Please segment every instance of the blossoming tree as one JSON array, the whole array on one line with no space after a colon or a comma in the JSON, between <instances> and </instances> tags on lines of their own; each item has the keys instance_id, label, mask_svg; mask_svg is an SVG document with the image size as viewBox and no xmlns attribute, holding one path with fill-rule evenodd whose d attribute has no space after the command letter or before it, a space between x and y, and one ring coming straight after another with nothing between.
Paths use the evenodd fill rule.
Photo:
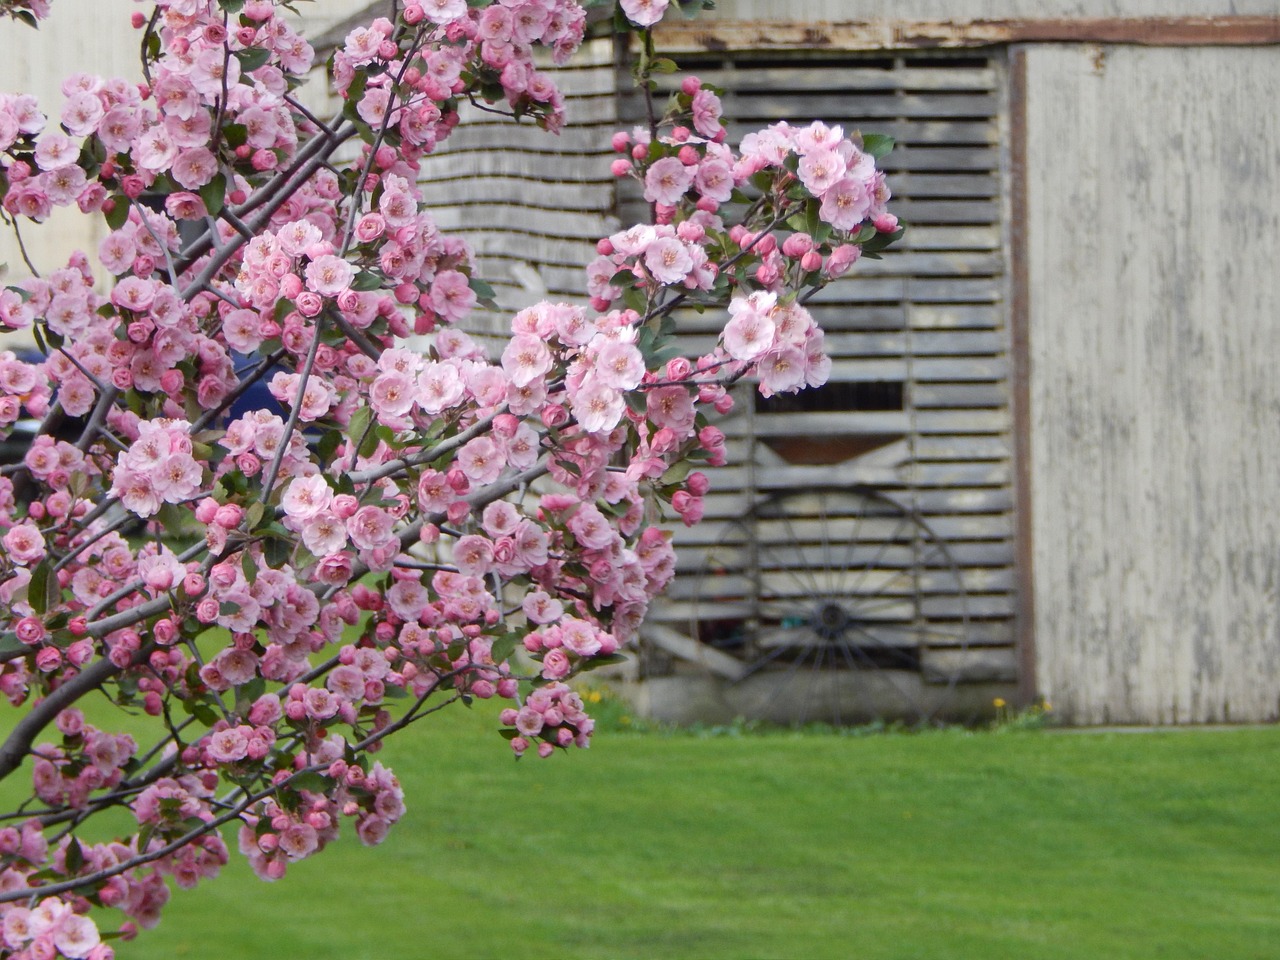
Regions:
<instances>
[{"instance_id":1,"label":"blossoming tree","mask_svg":"<svg viewBox=\"0 0 1280 960\"><path fill-rule=\"evenodd\" d=\"M556 130L564 121L561 96L540 63L567 60L582 38L587 17L574 0L414 0L350 33L327 67L342 110L319 118L295 94L312 68L313 49L271 0L163 0L132 18L143 39L140 80L73 75L48 119L32 96L0 94L0 195L15 227L71 204L110 228L92 257L76 251L63 268L0 290L0 327L36 340L39 357L0 352L0 425L39 421L26 455L0 472L0 688L11 712L0 754L0 777L30 783L26 799L0 819L0 957L111 957L106 939L156 924L172 882L189 889L228 862L227 836L265 880L322 849L349 820L363 843L378 844L406 808L395 775L372 757L386 738L451 703L501 697L503 730L516 756L589 744L593 724L566 678L615 658L675 569L663 509L696 523L708 481L696 467L725 461L724 438L707 417L731 406L727 385L751 375L765 394L822 384L830 365L805 298L898 235L876 159L890 144L821 125L775 126L728 145L716 91L688 77L667 105L653 105L651 73L673 68L655 56L650 32L669 0L622 0L616 25L639 33L637 75L651 104L648 126L614 136L613 174L640 182L654 219L603 239L583 283L592 308L545 302L516 313L501 357L490 359L458 325L489 294L466 243L441 233L421 209L417 165L455 126L468 103ZM672 313L680 306L725 311L719 346L703 357L680 356ZM151 720L149 741L110 730L107 704ZM98 814L126 812L133 831L110 842L90 842ZM35 24L48 0L3 0L0 10ZM262 384L276 402L243 403Z\"/></svg>"}]
</instances>

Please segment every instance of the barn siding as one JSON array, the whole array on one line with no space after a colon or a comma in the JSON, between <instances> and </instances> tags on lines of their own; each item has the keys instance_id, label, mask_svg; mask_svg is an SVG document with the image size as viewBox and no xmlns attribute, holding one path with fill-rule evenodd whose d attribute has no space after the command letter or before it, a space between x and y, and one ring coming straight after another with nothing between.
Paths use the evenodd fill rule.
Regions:
<instances>
[{"instance_id":1,"label":"barn siding","mask_svg":"<svg viewBox=\"0 0 1280 960\"><path fill-rule=\"evenodd\" d=\"M845 0L789 0L785 5L773 0L719 0L715 9L699 15L699 19L751 20L786 19L800 21L938 20L943 21L1018 18L1081 18L1263 15L1280 13L1280 4L1275 0L860 0L855 4Z\"/></svg>"},{"instance_id":2,"label":"barn siding","mask_svg":"<svg viewBox=\"0 0 1280 960\"><path fill-rule=\"evenodd\" d=\"M1036 648L1040 689L1064 718L1076 723L1169 723L1271 720L1277 718L1280 683L1280 381L1275 374L1280 293L1275 273L1280 247L1280 118L1256 105L1273 99L1280 70L1274 50L1088 48L1062 47L1027 50L1027 158L1031 435Z\"/></svg>"}]
</instances>

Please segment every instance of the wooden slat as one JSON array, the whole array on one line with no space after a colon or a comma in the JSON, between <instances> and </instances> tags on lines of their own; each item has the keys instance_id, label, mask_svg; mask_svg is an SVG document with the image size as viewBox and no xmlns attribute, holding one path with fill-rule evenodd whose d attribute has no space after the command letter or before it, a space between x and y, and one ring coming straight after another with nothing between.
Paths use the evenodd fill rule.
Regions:
<instances>
[{"instance_id":1,"label":"wooden slat","mask_svg":"<svg viewBox=\"0 0 1280 960\"><path fill-rule=\"evenodd\" d=\"M916 456L923 461L965 461L1008 460L1011 450L1009 439L1001 436L926 436L915 439ZM955 469L951 464L947 464L945 469Z\"/></svg>"},{"instance_id":2,"label":"wooden slat","mask_svg":"<svg viewBox=\"0 0 1280 960\"><path fill-rule=\"evenodd\" d=\"M541 209L598 211L610 209L613 200L613 181L566 183L552 181L531 183L528 179L512 176L483 177L467 176L444 179L421 181L428 208L470 203L501 204L509 203Z\"/></svg>"},{"instance_id":3,"label":"wooden slat","mask_svg":"<svg viewBox=\"0 0 1280 960\"><path fill-rule=\"evenodd\" d=\"M911 327L918 329L994 329L1002 325L1001 310L994 304L921 304L912 306L910 316Z\"/></svg>"},{"instance_id":4,"label":"wooden slat","mask_svg":"<svg viewBox=\"0 0 1280 960\"><path fill-rule=\"evenodd\" d=\"M916 330L910 338L911 350L918 356L951 356L974 357L1002 355L1007 352L1008 345L1003 334L989 331L971 330L938 332Z\"/></svg>"},{"instance_id":5,"label":"wooden slat","mask_svg":"<svg viewBox=\"0 0 1280 960\"><path fill-rule=\"evenodd\" d=\"M859 97L847 101L849 113L842 116L839 111L821 110L833 123L842 120L874 121L878 119L925 118L934 119L957 118L982 118L994 114L997 104L993 94L937 91L933 92L907 93L882 97ZM762 95L739 94L732 97L733 117L738 123L746 124L817 117L814 111L820 107L811 96L776 91Z\"/></svg>"},{"instance_id":6,"label":"wooden slat","mask_svg":"<svg viewBox=\"0 0 1280 960\"><path fill-rule=\"evenodd\" d=\"M463 152L456 154L442 152L431 157L430 175L437 178L449 178L461 176L525 176L534 181L540 180L603 182L608 179L609 158L603 154L540 155L527 152L509 152L494 150Z\"/></svg>"},{"instance_id":7,"label":"wooden slat","mask_svg":"<svg viewBox=\"0 0 1280 960\"><path fill-rule=\"evenodd\" d=\"M717 69L705 63L682 58L682 64L688 72L696 72L703 82L731 90L735 93L760 93L773 94L780 90L819 92L826 94L849 93L856 97L882 91L990 91L996 88L997 80L995 71L989 67L972 70L921 67L901 69L856 66L845 63L835 68L820 64L809 67L753 67L749 59L739 68ZM670 87L664 84L664 93Z\"/></svg>"},{"instance_id":8,"label":"wooden slat","mask_svg":"<svg viewBox=\"0 0 1280 960\"><path fill-rule=\"evenodd\" d=\"M922 673L927 683L1011 682L1017 680L1017 663L1013 648L994 648L980 647L963 650L928 649L922 653Z\"/></svg>"},{"instance_id":9,"label":"wooden slat","mask_svg":"<svg viewBox=\"0 0 1280 960\"><path fill-rule=\"evenodd\" d=\"M947 381L978 381L1003 382L1008 376L1008 363L1006 358L997 357L993 358L920 358L913 361L912 370L916 379L926 382Z\"/></svg>"},{"instance_id":10,"label":"wooden slat","mask_svg":"<svg viewBox=\"0 0 1280 960\"><path fill-rule=\"evenodd\" d=\"M1005 433L1010 427L1008 410L951 410L933 409L918 412L915 417L915 427L922 435L937 434L962 434Z\"/></svg>"},{"instance_id":11,"label":"wooden slat","mask_svg":"<svg viewBox=\"0 0 1280 960\"><path fill-rule=\"evenodd\" d=\"M529 208L523 206L474 203L434 208L431 213L439 228L443 231L459 235L482 230L496 231L508 236L546 236L562 238L582 238L594 245L596 238L616 232L618 224L614 218L586 211L565 211Z\"/></svg>"},{"instance_id":12,"label":"wooden slat","mask_svg":"<svg viewBox=\"0 0 1280 960\"><path fill-rule=\"evenodd\" d=\"M836 413L816 412L797 414L770 415L764 414L756 416L754 423L756 434L761 437L826 436L854 434L880 435L887 434L905 434L911 425L905 413L893 411L861 412L837 412Z\"/></svg>"},{"instance_id":13,"label":"wooden slat","mask_svg":"<svg viewBox=\"0 0 1280 960\"><path fill-rule=\"evenodd\" d=\"M911 396L912 402L917 408L984 407L1006 407L1009 402L1009 392L1007 386L1000 384L922 384L914 387Z\"/></svg>"}]
</instances>

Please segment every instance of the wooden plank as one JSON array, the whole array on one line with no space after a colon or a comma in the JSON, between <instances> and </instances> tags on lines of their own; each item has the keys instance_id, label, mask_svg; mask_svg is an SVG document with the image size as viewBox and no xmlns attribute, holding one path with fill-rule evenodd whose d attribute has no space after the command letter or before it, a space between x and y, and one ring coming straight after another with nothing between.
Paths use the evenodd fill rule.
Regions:
<instances>
[{"instance_id":1,"label":"wooden plank","mask_svg":"<svg viewBox=\"0 0 1280 960\"><path fill-rule=\"evenodd\" d=\"M919 117L933 119L962 118L985 118L994 116L998 108L997 98L990 94L966 92L933 91L925 93L905 93L884 97L858 97L848 101L849 117L866 123L880 118L902 119ZM734 120L739 124L748 125L815 117L816 105L812 97L799 92L778 90L760 95L735 91L732 100ZM832 120L843 119L823 110L824 116L831 116Z\"/></svg>"},{"instance_id":2,"label":"wooden plank","mask_svg":"<svg viewBox=\"0 0 1280 960\"><path fill-rule=\"evenodd\" d=\"M999 151L993 148L956 146L946 145L932 146L904 144L897 147L880 166L892 176L895 171L989 171L999 168Z\"/></svg>"},{"instance_id":3,"label":"wooden plank","mask_svg":"<svg viewBox=\"0 0 1280 960\"><path fill-rule=\"evenodd\" d=\"M917 356L947 356L970 357L994 356L1006 353L1008 349L1007 339L1002 332L978 330L949 331L915 330L909 340L912 353Z\"/></svg>"},{"instance_id":4,"label":"wooden plank","mask_svg":"<svg viewBox=\"0 0 1280 960\"><path fill-rule=\"evenodd\" d=\"M1007 461L1010 455L1009 440L1003 436L961 436L921 436L915 440L916 457L924 461L979 461L988 460ZM947 463L942 469L957 469ZM922 471L929 468L921 466Z\"/></svg>"},{"instance_id":5,"label":"wooden plank","mask_svg":"<svg viewBox=\"0 0 1280 960\"><path fill-rule=\"evenodd\" d=\"M890 183L896 198L917 200L927 198L998 198L1000 194L1000 179L995 174L909 173L901 173Z\"/></svg>"},{"instance_id":6,"label":"wooden plank","mask_svg":"<svg viewBox=\"0 0 1280 960\"><path fill-rule=\"evenodd\" d=\"M426 209L433 212L435 208L469 203L514 204L536 209L606 211L612 207L613 193L613 182L585 183L565 183L537 181L516 177L465 177L421 182L426 200Z\"/></svg>"},{"instance_id":7,"label":"wooden plank","mask_svg":"<svg viewBox=\"0 0 1280 960\"><path fill-rule=\"evenodd\" d=\"M1011 482L1011 469L1007 460L978 460L974 462L965 462L915 462L910 471L911 480L918 486L1006 485ZM1007 449L1007 442L1001 438L981 437L966 437L958 439L966 441L995 441ZM917 456L922 456L921 445L940 438L920 438L915 442ZM967 455L986 451L966 446ZM952 442L952 438L943 438L943 443Z\"/></svg>"},{"instance_id":8,"label":"wooden plank","mask_svg":"<svg viewBox=\"0 0 1280 960\"><path fill-rule=\"evenodd\" d=\"M909 291L909 299L915 302L956 302L967 303L999 301L1003 296L1003 286L1001 281L995 278L926 278L912 278Z\"/></svg>"},{"instance_id":9,"label":"wooden plank","mask_svg":"<svg viewBox=\"0 0 1280 960\"><path fill-rule=\"evenodd\" d=\"M472 203L431 209L432 216L441 230L454 234L482 230L492 230L515 236L541 236L563 238L582 238L594 245L598 237L609 235L618 229L618 221L612 217L589 211L565 211L541 209L502 204Z\"/></svg>"},{"instance_id":10,"label":"wooden plank","mask_svg":"<svg viewBox=\"0 0 1280 960\"><path fill-rule=\"evenodd\" d=\"M1008 373L1008 362L1003 358L919 358L913 361L912 368L913 377L922 382L953 381L973 382L977 381L1004 382Z\"/></svg>"},{"instance_id":11,"label":"wooden plank","mask_svg":"<svg viewBox=\"0 0 1280 960\"><path fill-rule=\"evenodd\" d=\"M1003 325L1002 310L995 304L920 304L912 306L910 314L911 327L918 330L995 329Z\"/></svg>"},{"instance_id":12,"label":"wooden plank","mask_svg":"<svg viewBox=\"0 0 1280 960\"><path fill-rule=\"evenodd\" d=\"M798 435L815 436L835 436L853 434L884 435L905 434L910 429L910 422L906 413L895 411L878 411L874 412L813 412L778 415L759 414L754 421L756 435L763 437L790 437Z\"/></svg>"},{"instance_id":13,"label":"wooden plank","mask_svg":"<svg viewBox=\"0 0 1280 960\"><path fill-rule=\"evenodd\" d=\"M826 94L850 93L861 94L891 91L991 91L997 88L997 74L985 58L973 61L980 68L967 70L922 66L886 67L860 65L863 61L844 59L833 62L824 61L820 56L810 59L806 64L793 67L755 65L750 58L722 69L693 58L686 61L685 69L696 73L705 83L740 93L773 93L780 90L815 92ZM662 93L671 92L671 84L662 84Z\"/></svg>"},{"instance_id":14,"label":"wooden plank","mask_svg":"<svg viewBox=\"0 0 1280 960\"><path fill-rule=\"evenodd\" d=\"M549 157L523 152L492 151L466 151L433 155L429 176L437 178L449 178L461 176L509 176L550 179L559 182L573 181L602 182L608 179L609 157L603 154L568 154Z\"/></svg>"},{"instance_id":15,"label":"wooden plank","mask_svg":"<svg viewBox=\"0 0 1280 960\"><path fill-rule=\"evenodd\" d=\"M979 647L962 650L926 649L921 656L921 668L925 682L938 683L1011 682L1018 679L1016 655L1011 647Z\"/></svg>"},{"instance_id":16,"label":"wooden plank","mask_svg":"<svg viewBox=\"0 0 1280 960\"><path fill-rule=\"evenodd\" d=\"M1001 242L999 227L994 226L916 225L909 225L901 244L907 250L1000 250Z\"/></svg>"},{"instance_id":17,"label":"wooden plank","mask_svg":"<svg viewBox=\"0 0 1280 960\"><path fill-rule=\"evenodd\" d=\"M447 141L447 149L432 155L434 157L475 151L500 149L538 154L593 154L612 157L609 142L610 136L617 126L616 118L597 124L579 123L567 124L559 134L553 134L527 123L518 125L510 121L504 124L459 124Z\"/></svg>"},{"instance_id":18,"label":"wooden plank","mask_svg":"<svg viewBox=\"0 0 1280 960\"><path fill-rule=\"evenodd\" d=\"M996 275L1001 272L1001 258L997 255L986 251L926 252L906 249L897 251L890 248L882 260L863 259L859 261L852 274L832 286L839 291L845 283L858 283L862 278L888 275L920 277L927 276L943 276Z\"/></svg>"},{"instance_id":19,"label":"wooden plank","mask_svg":"<svg viewBox=\"0 0 1280 960\"><path fill-rule=\"evenodd\" d=\"M1010 617L1013 613L1013 598L1008 595L993 594L966 596L963 601L943 598L924 598L921 604L922 611L926 617L941 618L961 616L976 617Z\"/></svg>"},{"instance_id":20,"label":"wooden plank","mask_svg":"<svg viewBox=\"0 0 1280 960\"><path fill-rule=\"evenodd\" d=\"M994 513L1012 510L1012 493L1007 487L991 488L923 490L913 491L906 501L925 514L957 512Z\"/></svg>"},{"instance_id":21,"label":"wooden plank","mask_svg":"<svg viewBox=\"0 0 1280 960\"><path fill-rule=\"evenodd\" d=\"M1102 63L1075 49L1028 51L1027 130L1029 314L1036 650L1041 690L1073 721L1087 723L1263 722L1277 719L1280 684L1280 512L1280 382L1274 373L1280 290L1274 278L1280 253L1280 182L1276 161L1280 116L1246 106L1276 86L1276 51L1204 48L1183 50L1109 49ZM1082 206L1111 211L1117 226L1085 251L1078 247L1088 230L1073 217ZM1212 163L1232 172L1189 192L1179 189ZM1141 238L1171 233L1197 240L1165 249ZM1057 152L1087 131L1090 142L1067 156ZM1117 168L1132 172L1123 185L1112 181ZM1212 137L1186 137L1194 129L1213 129Z\"/></svg>"},{"instance_id":22,"label":"wooden plank","mask_svg":"<svg viewBox=\"0 0 1280 960\"><path fill-rule=\"evenodd\" d=\"M916 408L984 407L1003 408L1009 404L1009 388L1003 384L920 384L913 387L911 394L911 401Z\"/></svg>"},{"instance_id":23,"label":"wooden plank","mask_svg":"<svg viewBox=\"0 0 1280 960\"><path fill-rule=\"evenodd\" d=\"M999 218L999 201L991 200L930 199L912 200L894 197L893 210L903 223L956 224L988 224Z\"/></svg>"},{"instance_id":24,"label":"wooden plank","mask_svg":"<svg viewBox=\"0 0 1280 960\"><path fill-rule=\"evenodd\" d=\"M685 634L658 623L647 621L641 628L640 634L642 640L682 659L700 664L713 674L736 682L747 674L747 665L718 650L694 640Z\"/></svg>"},{"instance_id":25,"label":"wooden plank","mask_svg":"<svg viewBox=\"0 0 1280 960\"><path fill-rule=\"evenodd\" d=\"M933 409L916 412L915 421L916 428L921 435L938 434L961 434L1004 433L1009 430L1010 422L1008 411L1001 409L954 410Z\"/></svg>"},{"instance_id":26,"label":"wooden plank","mask_svg":"<svg viewBox=\"0 0 1280 960\"><path fill-rule=\"evenodd\" d=\"M1116 17L1113 4L1098 10L1094 17L1080 16L1079 4L1061 5L1058 16L1000 19L984 16L990 8L985 4L976 17L939 20L882 19L832 22L848 12L844 5L832 8L834 16L807 20L751 20L744 11L735 19L663 22L657 30L660 49L673 53L700 51L765 51L822 49L828 51L867 51L961 49L1021 43L1098 43L1166 46L1259 45L1280 43L1280 19L1273 15L1168 16L1166 7L1156 6L1151 17ZM1234 3L1222 12L1235 13Z\"/></svg>"}]
</instances>

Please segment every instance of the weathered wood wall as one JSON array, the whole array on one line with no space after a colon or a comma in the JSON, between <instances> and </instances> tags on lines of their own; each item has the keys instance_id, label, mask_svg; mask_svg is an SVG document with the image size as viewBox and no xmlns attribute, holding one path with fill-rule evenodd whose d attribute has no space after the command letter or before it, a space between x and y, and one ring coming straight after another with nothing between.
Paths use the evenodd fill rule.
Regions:
<instances>
[{"instance_id":1,"label":"weathered wood wall","mask_svg":"<svg viewBox=\"0 0 1280 960\"><path fill-rule=\"evenodd\" d=\"M1020 18L1090 18L1261 15L1280 13L1278 0L860 0L856 4L845 0L789 0L785 5L773 0L718 0L715 10L700 14L707 19L731 19L817 21L932 20L945 21Z\"/></svg>"},{"instance_id":2,"label":"weathered wood wall","mask_svg":"<svg viewBox=\"0 0 1280 960\"><path fill-rule=\"evenodd\" d=\"M1058 714L1075 723L1167 723L1274 720L1280 713L1280 383L1275 371L1280 342L1280 119L1269 107L1280 84L1280 53L1275 49L1169 49L1034 47L1026 51L1029 324L1035 623L1039 686Z\"/></svg>"},{"instance_id":3,"label":"weathered wood wall","mask_svg":"<svg viewBox=\"0 0 1280 960\"><path fill-rule=\"evenodd\" d=\"M466 108L463 121L437 151L425 159L421 180L427 207L442 231L468 240L478 257L481 275L494 286L501 310L468 318L468 330L481 335L508 336L511 312L543 299L585 302L585 265L596 256L595 241L618 230L610 137L618 127L613 48L611 37L586 42L572 63L553 72L565 99L567 122L561 134L553 135L526 121L517 125L512 119Z\"/></svg>"},{"instance_id":4,"label":"weathered wood wall","mask_svg":"<svg viewBox=\"0 0 1280 960\"><path fill-rule=\"evenodd\" d=\"M963 590L922 550L885 574L888 594L910 582L921 598L919 613L943 634L958 638L956 649L922 649L923 669L958 678L1008 681L1014 678L1012 500L1000 132L1004 99L1004 60L999 54L839 55L803 51L781 55L692 55L680 58L690 71L723 89L730 142L779 119L803 124L819 116L846 129L891 134L899 144L883 163L895 194L893 208L908 226L906 238L880 261L866 260L809 304L824 331L833 366L829 387L776 405L761 405L743 390L737 412L720 423L730 439L733 466L713 472L704 524L676 531L680 575L650 618L698 634L690 619L707 617L707 585L723 580L715 559L740 517L769 494L865 484L885 491L923 520L955 561ZM691 353L710 349L723 316L680 314L679 328ZM816 540L769 545L773 556L790 549L798 566L821 566L824 551ZM871 556L879 549L870 525L840 527L833 516L831 530L854 529ZM639 98L623 97L623 120L638 122ZM633 197L622 206L623 219L644 214Z\"/></svg>"}]
</instances>

